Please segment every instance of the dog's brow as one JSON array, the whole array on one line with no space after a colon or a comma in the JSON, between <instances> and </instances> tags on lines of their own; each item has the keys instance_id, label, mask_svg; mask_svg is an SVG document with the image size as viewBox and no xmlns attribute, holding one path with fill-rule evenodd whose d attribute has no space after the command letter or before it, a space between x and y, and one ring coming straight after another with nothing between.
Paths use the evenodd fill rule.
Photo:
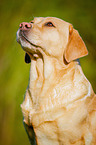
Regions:
<instances>
[{"instance_id":1,"label":"dog's brow","mask_svg":"<svg viewBox=\"0 0 96 145\"><path fill-rule=\"evenodd\" d=\"M40 23L44 21L44 18L34 18L34 22L39 24Z\"/></svg>"}]
</instances>

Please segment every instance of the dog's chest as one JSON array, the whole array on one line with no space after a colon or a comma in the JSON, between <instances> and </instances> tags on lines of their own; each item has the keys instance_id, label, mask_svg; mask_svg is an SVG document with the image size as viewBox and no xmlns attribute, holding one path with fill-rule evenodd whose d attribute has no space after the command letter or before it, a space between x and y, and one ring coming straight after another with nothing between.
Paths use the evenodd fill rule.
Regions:
<instances>
[{"instance_id":1,"label":"dog's chest","mask_svg":"<svg viewBox=\"0 0 96 145\"><path fill-rule=\"evenodd\" d=\"M75 143L77 141L79 145L80 142L80 145L83 144L84 144L84 140L82 140L82 130L84 134L84 132L86 127L86 123L85 123L87 115L87 111L83 103L75 105L74 106L72 110L72 108L67 110L63 107L59 108L55 108L49 111L41 113L34 114L32 117L31 122L33 124L35 133L36 135L36 139L38 143L38 145L40 144L45 145L47 143L48 145L50 144L54 145L65 144L67 145L68 144L70 145ZM85 129L84 127L85 124ZM79 107L76 107L77 106Z\"/></svg>"},{"instance_id":2,"label":"dog's chest","mask_svg":"<svg viewBox=\"0 0 96 145\"><path fill-rule=\"evenodd\" d=\"M35 62L34 62L32 70L33 72L35 72L30 74L30 81L29 86L30 96L26 96L28 95L26 93L25 103L24 105L28 104L27 103L28 97L32 99L29 100L29 109L24 112L23 110L25 122L30 124L34 126L34 130L36 134L37 142L38 140L38 145L41 144L46 144L47 141L49 145L50 144L56 145L61 144L74 144L76 140L79 140L78 143L83 144L81 131L85 130L83 126L87 116L86 117L87 112L86 108L83 103L80 103L80 107L78 104L78 100L81 102L83 97L91 94L89 85L90 86L88 82L85 78L80 72L79 69L75 70L73 66L72 69L62 71L57 73L52 70L52 71L48 77L49 78L44 77L43 67L37 69L36 66ZM76 102L76 106L72 109L71 106L73 106L74 102ZM30 102L31 100L31 104L30 106Z\"/></svg>"},{"instance_id":3,"label":"dog's chest","mask_svg":"<svg viewBox=\"0 0 96 145\"><path fill-rule=\"evenodd\" d=\"M83 75L81 75L80 71L77 69L76 71L73 66L73 68L66 71L67 70L62 71L58 71L58 74L57 72L52 70L52 71L48 77L46 79L44 76L44 72L42 63L41 66L37 67L36 68L36 64L34 65L32 65L32 71L33 71L30 78L29 89L31 93L31 96L34 108L35 108L37 112L37 110L46 111L51 109L55 107L62 106L67 106L71 103L87 95L89 87L89 85L87 81ZM40 63L41 62L37 63L40 64Z\"/></svg>"}]
</instances>

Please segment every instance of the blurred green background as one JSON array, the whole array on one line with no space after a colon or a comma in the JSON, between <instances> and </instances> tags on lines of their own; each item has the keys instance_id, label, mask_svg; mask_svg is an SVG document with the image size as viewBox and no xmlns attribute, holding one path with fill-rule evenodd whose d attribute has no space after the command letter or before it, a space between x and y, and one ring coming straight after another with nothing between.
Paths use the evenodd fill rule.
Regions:
<instances>
[{"instance_id":1,"label":"blurred green background","mask_svg":"<svg viewBox=\"0 0 96 145\"><path fill-rule=\"evenodd\" d=\"M49 1L43 0L0 0L0 145L29 145L29 143L26 132L25 131L23 125L23 118L20 106L23 100L23 96L27 87L28 84L30 65L24 63L24 56L25 54L18 43L16 41L16 32L19 28L19 24L24 21L29 21L35 17L44 16L44 17L49 16L58 17L73 24L74 28L78 30L82 37L89 51L89 55L85 57L80 59L81 65L86 76L89 80L93 86L95 93L96 91L96 36L96 0L78 0L80 1L74 0L75 1L67 0L47 0Z\"/></svg>"}]
</instances>

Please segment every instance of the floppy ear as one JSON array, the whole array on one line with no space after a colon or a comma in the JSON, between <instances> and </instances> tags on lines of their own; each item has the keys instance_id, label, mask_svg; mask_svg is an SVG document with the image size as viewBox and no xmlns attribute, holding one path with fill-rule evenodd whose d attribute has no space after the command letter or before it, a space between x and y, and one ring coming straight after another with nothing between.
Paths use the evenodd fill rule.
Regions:
<instances>
[{"instance_id":1,"label":"floppy ear","mask_svg":"<svg viewBox=\"0 0 96 145\"><path fill-rule=\"evenodd\" d=\"M65 59L68 63L71 62L71 61L76 59L87 55L88 53L88 51L84 43L77 30L73 29L73 27L71 24L69 27L69 41L67 47L65 51Z\"/></svg>"}]
</instances>

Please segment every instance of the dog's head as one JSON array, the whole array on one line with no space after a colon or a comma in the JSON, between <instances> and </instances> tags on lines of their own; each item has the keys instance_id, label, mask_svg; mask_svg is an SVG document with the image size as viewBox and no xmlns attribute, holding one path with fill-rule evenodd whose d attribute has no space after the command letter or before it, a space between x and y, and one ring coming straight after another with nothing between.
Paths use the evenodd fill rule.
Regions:
<instances>
[{"instance_id":1,"label":"dog's head","mask_svg":"<svg viewBox=\"0 0 96 145\"><path fill-rule=\"evenodd\" d=\"M18 31L17 32L17 41L21 44L22 48L26 51L28 55L26 55L26 62L30 62L30 59L29 55L32 56L36 58L41 57L43 57L44 54L49 56L54 57L60 60L63 59L65 59L68 63L76 59L84 56L88 54L88 52L84 43L77 30L75 30L71 24L64 21L60 19L51 17L45 17L47 18L38 17L40 18L36 18L32 21L28 23L26 22L21 23Z\"/></svg>"}]
</instances>

